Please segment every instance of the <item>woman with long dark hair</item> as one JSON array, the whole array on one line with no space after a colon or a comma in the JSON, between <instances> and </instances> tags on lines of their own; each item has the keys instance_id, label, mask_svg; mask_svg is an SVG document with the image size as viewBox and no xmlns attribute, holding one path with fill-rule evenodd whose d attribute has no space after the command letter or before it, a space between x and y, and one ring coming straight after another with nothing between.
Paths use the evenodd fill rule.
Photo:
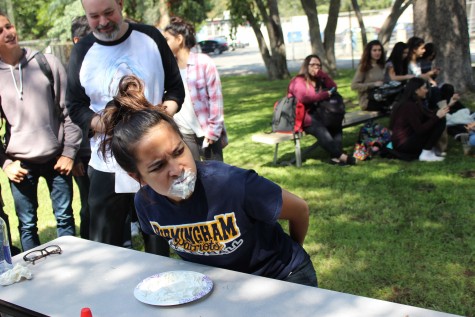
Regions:
<instances>
[{"instance_id":1,"label":"woman with long dark hair","mask_svg":"<svg viewBox=\"0 0 475 317\"><path fill-rule=\"evenodd\" d=\"M390 123L390 128L392 131L392 139L393 149L407 159L414 159L418 158L421 161L441 161L445 158L436 155L434 149L446 126L446 122L445 117L449 110L448 106L433 111L424 106L424 100L428 92L426 81L421 78L412 78L408 82L399 101L393 108Z\"/></svg>"},{"instance_id":2,"label":"woman with long dark hair","mask_svg":"<svg viewBox=\"0 0 475 317\"><path fill-rule=\"evenodd\" d=\"M379 40L372 40L365 47L361 58L359 66L355 74L351 84L351 89L357 91L359 96L359 104L362 110L373 111L385 110L388 106L387 102L383 101L380 102L368 99L368 94L370 89L383 85L385 77L385 54L383 46Z\"/></svg>"},{"instance_id":3,"label":"woman with long dark hair","mask_svg":"<svg viewBox=\"0 0 475 317\"><path fill-rule=\"evenodd\" d=\"M355 165L355 159L351 156L349 156L342 151L342 125L330 126L324 122L323 110L318 103L328 99L332 96L332 91L336 91L337 86L327 73L322 70L322 62L318 55L313 54L306 57L301 67L298 75L292 79L289 85L288 92L305 105L306 113L305 119L303 127L305 132L314 136L318 139L319 143L331 156L329 163L335 165Z\"/></svg>"},{"instance_id":4,"label":"woman with long dark hair","mask_svg":"<svg viewBox=\"0 0 475 317\"><path fill-rule=\"evenodd\" d=\"M423 55L419 58L419 61L422 73L426 73L432 70L432 69L436 68L434 64L436 56L437 56L436 49L434 43L425 43L424 47L425 51ZM433 78L435 81L435 76Z\"/></svg>"},{"instance_id":5,"label":"woman with long dark hair","mask_svg":"<svg viewBox=\"0 0 475 317\"><path fill-rule=\"evenodd\" d=\"M385 69L385 81L400 81L404 83L411 78L416 77L412 74L408 74L408 45L403 42L397 42L394 46L389 57L386 62Z\"/></svg>"},{"instance_id":6,"label":"woman with long dark hair","mask_svg":"<svg viewBox=\"0 0 475 317\"><path fill-rule=\"evenodd\" d=\"M224 113L223 98L220 77L215 64L208 55L194 52L191 50L197 43L195 30L192 24L178 17L172 17L169 24L165 27L164 36L177 61L185 88L186 96L181 111L174 115L174 119L181 131L185 142L192 152L194 158L199 161L201 156L206 160L216 160L223 161L223 148L228 144L224 121Z\"/></svg>"},{"instance_id":7,"label":"woman with long dark hair","mask_svg":"<svg viewBox=\"0 0 475 317\"><path fill-rule=\"evenodd\" d=\"M438 75L439 71L437 68L432 69L423 74L420 61L426 50L424 40L421 38L415 36L410 38L407 43L409 51L408 56L408 70L409 74L413 74L414 76L423 78L423 79L427 80L430 85L435 87L437 84L433 78Z\"/></svg>"}]
</instances>

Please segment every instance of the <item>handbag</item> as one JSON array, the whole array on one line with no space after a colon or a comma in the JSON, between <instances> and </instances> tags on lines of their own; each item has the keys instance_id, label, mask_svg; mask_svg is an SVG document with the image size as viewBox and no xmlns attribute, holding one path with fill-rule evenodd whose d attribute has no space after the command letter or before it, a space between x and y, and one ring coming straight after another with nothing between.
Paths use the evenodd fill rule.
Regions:
<instances>
[{"instance_id":1,"label":"handbag","mask_svg":"<svg viewBox=\"0 0 475 317\"><path fill-rule=\"evenodd\" d=\"M317 103L317 112L318 118L326 127L335 128L341 127L346 112L344 103L343 98L338 92L334 92L329 99L323 100Z\"/></svg>"},{"instance_id":2,"label":"handbag","mask_svg":"<svg viewBox=\"0 0 475 317\"><path fill-rule=\"evenodd\" d=\"M371 100L378 102L384 102L396 97L397 95L403 91L404 87L399 81L391 81L389 82L384 84L378 87L371 88L368 92L368 99Z\"/></svg>"}]
</instances>

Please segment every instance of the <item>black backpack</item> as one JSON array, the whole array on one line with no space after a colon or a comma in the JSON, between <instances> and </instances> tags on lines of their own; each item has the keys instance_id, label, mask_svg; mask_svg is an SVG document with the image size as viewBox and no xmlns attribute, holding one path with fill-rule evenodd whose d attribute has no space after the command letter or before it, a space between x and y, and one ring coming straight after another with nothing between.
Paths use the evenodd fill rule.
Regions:
<instances>
[{"instance_id":1,"label":"black backpack","mask_svg":"<svg viewBox=\"0 0 475 317\"><path fill-rule=\"evenodd\" d=\"M64 119L64 115L63 111L60 106L59 102L56 98L54 87L54 77L50 66L46 58L41 52L37 52L35 56L40 68L43 73L48 79L50 84L50 88L53 99L56 106L56 110L57 114L61 121L65 120Z\"/></svg>"},{"instance_id":2,"label":"black backpack","mask_svg":"<svg viewBox=\"0 0 475 317\"><path fill-rule=\"evenodd\" d=\"M321 101L317 103L317 109L316 109L318 116L317 120L320 119L327 128L337 128L341 127L343 122L344 118L346 112L344 103L343 98L338 92L334 92L329 99Z\"/></svg>"}]
</instances>

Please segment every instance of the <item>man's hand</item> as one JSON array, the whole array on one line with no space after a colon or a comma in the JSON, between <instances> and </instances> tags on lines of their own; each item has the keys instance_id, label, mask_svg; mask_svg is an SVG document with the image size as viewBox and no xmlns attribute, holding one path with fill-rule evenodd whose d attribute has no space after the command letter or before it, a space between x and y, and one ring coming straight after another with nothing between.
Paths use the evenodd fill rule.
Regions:
<instances>
[{"instance_id":1,"label":"man's hand","mask_svg":"<svg viewBox=\"0 0 475 317\"><path fill-rule=\"evenodd\" d=\"M76 177L80 177L85 175L86 171L84 165L80 160L79 162L75 163L72 169L72 175Z\"/></svg>"},{"instance_id":2,"label":"man's hand","mask_svg":"<svg viewBox=\"0 0 475 317\"><path fill-rule=\"evenodd\" d=\"M70 158L63 156L61 156L58 160L54 167L54 170L58 171L61 175L69 175L72 170L74 164L74 160Z\"/></svg>"},{"instance_id":3,"label":"man's hand","mask_svg":"<svg viewBox=\"0 0 475 317\"><path fill-rule=\"evenodd\" d=\"M4 170L8 178L12 181L16 183L19 183L24 180L24 177L29 173L28 170L21 167L21 161L17 160L8 165Z\"/></svg>"}]
</instances>

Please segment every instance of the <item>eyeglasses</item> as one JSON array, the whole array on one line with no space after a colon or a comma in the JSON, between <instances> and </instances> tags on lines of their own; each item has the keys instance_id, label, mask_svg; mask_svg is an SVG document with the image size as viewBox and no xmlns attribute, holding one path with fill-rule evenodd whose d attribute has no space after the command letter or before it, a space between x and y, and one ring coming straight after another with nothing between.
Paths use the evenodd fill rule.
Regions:
<instances>
[{"instance_id":1,"label":"eyeglasses","mask_svg":"<svg viewBox=\"0 0 475 317\"><path fill-rule=\"evenodd\" d=\"M319 67L320 69L321 65L320 63L310 63L309 66L312 67Z\"/></svg>"},{"instance_id":2,"label":"eyeglasses","mask_svg":"<svg viewBox=\"0 0 475 317\"><path fill-rule=\"evenodd\" d=\"M62 252L61 248L57 245L51 245L39 250L35 250L31 251L24 255L23 259L25 261L33 264L40 259L52 254L61 254Z\"/></svg>"}]
</instances>

